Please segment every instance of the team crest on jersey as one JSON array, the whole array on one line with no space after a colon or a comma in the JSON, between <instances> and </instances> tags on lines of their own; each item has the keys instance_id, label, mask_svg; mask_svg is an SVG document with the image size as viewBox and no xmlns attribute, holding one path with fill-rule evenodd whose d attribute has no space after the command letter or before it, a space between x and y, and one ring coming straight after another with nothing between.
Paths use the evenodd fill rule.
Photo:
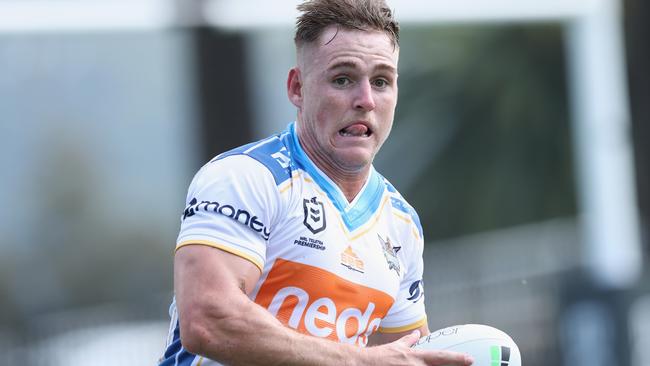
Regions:
<instances>
[{"instance_id":1,"label":"team crest on jersey","mask_svg":"<svg viewBox=\"0 0 650 366\"><path fill-rule=\"evenodd\" d=\"M379 234L377 234L382 247L384 256L388 264L389 270L395 270L399 277L401 268L400 267L400 263L396 255L401 248L401 246L393 246L390 240L391 239L387 237L385 241Z\"/></svg>"},{"instance_id":2,"label":"team crest on jersey","mask_svg":"<svg viewBox=\"0 0 650 366\"><path fill-rule=\"evenodd\" d=\"M326 228L326 221L323 203L317 200L315 196L312 198L303 200L304 215L304 219L303 223L314 235L322 231Z\"/></svg>"}]
</instances>

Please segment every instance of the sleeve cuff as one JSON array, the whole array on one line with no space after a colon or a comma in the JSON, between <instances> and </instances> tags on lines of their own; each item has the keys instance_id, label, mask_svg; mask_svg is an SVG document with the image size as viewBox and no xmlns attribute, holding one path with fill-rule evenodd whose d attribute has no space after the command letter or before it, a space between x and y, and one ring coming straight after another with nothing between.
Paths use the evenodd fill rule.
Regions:
<instances>
[{"instance_id":1,"label":"sleeve cuff","mask_svg":"<svg viewBox=\"0 0 650 366\"><path fill-rule=\"evenodd\" d=\"M191 245L202 245L211 247L219 249L237 256L247 260L254 264L263 273L263 262L248 253L231 247L226 245L211 241L205 240L188 240L178 243L175 249L175 252L179 250L180 248Z\"/></svg>"},{"instance_id":2,"label":"sleeve cuff","mask_svg":"<svg viewBox=\"0 0 650 366\"><path fill-rule=\"evenodd\" d=\"M425 316L419 320L418 321L404 326L396 327L379 327L377 331L381 333L399 333L411 330L417 329L426 324L427 324L427 317Z\"/></svg>"}]
</instances>

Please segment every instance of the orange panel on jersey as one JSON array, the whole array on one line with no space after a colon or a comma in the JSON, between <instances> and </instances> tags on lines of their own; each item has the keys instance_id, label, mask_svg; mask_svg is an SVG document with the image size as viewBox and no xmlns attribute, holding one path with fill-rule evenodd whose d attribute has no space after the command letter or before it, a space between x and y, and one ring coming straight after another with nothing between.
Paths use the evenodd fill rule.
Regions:
<instances>
[{"instance_id":1,"label":"orange panel on jersey","mask_svg":"<svg viewBox=\"0 0 650 366\"><path fill-rule=\"evenodd\" d=\"M336 341L364 346L367 344L367 336L377 330L381 321L395 300L386 293L344 279L332 273L317 267L280 259L277 259L257 294L255 302L266 308L284 324L305 334L328 338Z\"/></svg>"}]
</instances>

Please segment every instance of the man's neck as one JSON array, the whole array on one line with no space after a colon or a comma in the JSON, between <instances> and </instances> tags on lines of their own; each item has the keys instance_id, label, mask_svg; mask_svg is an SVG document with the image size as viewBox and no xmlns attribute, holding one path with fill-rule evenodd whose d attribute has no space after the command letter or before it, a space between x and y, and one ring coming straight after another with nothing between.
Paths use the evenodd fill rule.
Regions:
<instances>
[{"instance_id":1,"label":"man's neck","mask_svg":"<svg viewBox=\"0 0 650 366\"><path fill-rule=\"evenodd\" d=\"M370 173L370 166L365 167L361 170L357 171L347 171L339 167L335 167L323 161L320 161L318 155L312 154L309 150L305 150L308 156L316 166L332 180L340 189L346 198L348 202L352 202L365 185Z\"/></svg>"},{"instance_id":2,"label":"man's neck","mask_svg":"<svg viewBox=\"0 0 650 366\"><path fill-rule=\"evenodd\" d=\"M366 183L370 174L371 166L369 165L357 170L352 171L339 166L333 165L332 161L322 154L315 152L303 145L303 149L309 158L313 163L316 166L336 184L345 196L348 202L352 202L357 195L359 194Z\"/></svg>"},{"instance_id":3,"label":"man's neck","mask_svg":"<svg viewBox=\"0 0 650 366\"><path fill-rule=\"evenodd\" d=\"M341 190L345 196L348 202L352 202L355 198L361 191L364 186L365 185L369 175L369 170L362 173L358 173L352 176L336 178L328 174L328 175L337 185Z\"/></svg>"}]
</instances>

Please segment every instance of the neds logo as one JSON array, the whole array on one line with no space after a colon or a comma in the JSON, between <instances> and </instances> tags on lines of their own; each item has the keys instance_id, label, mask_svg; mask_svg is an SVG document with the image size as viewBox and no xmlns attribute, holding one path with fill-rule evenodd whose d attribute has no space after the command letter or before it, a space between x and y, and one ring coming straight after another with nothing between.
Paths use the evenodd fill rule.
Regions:
<instances>
[{"instance_id":1,"label":"neds logo","mask_svg":"<svg viewBox=\"0 0 650 366\"><path fill-rule=\"evenodd\" d=\"M365 346L368 342L368 336L378 330L381 321L394 302L393 298L385 292L352 282L322 268L277 258L255 298L255 302L266 308L282 323L302 333L325 338L344 343Z\"/></svg>"},{"instance_id":2,"label":"neds logo","mask_svg":"<svg viewBox=\"0 0 650 366\"><path fill-rule=\"evenodd\" d=\"M184 210L183 221L189 217L194 216L197 212L202 210L206 212L210 211L215 212L230 218L240 223L249 227L260 234L265 240L268 240L270 236L270 232L266 226L261 222L259 221L257 216L251 215L248 211L241 209L237 209L230 205L223 205L218 202L212 201L203 201L199 202L195 197L189 202L189 206Z\"/></svg>"},{"instance_id":3,"label":"neds logo","mask_svg":"<svg viewBox=\"0 0 650 366\"><path fill-rule=\"evenodd\" d=\"M335 335L340 342L365 346L368 341L367 337L379 328L381 318L373 314L375 307L374 302L368 302L366 308L363 312L356 308L347 308L338 313L335 302L329 297L311 299L308 293L303 289L289 286L282 289L274 296L268 309L273 315L277 316L283 304L289 299L293 298L294 305L287 324L294 329L299 329L301 325L300 319L303 319L304 328L312 335L325 338ZM356 329L351 329L351 324L356 324Z\"/></svg>"}]
</instances>

